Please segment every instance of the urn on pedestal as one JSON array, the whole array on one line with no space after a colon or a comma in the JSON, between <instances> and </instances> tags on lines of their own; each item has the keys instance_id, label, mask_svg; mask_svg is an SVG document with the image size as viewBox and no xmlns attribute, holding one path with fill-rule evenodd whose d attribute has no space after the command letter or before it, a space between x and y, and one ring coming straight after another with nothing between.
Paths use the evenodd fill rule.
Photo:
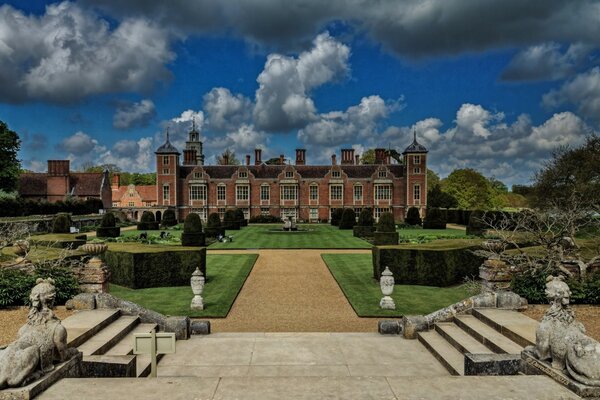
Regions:
<instances>
[{"instance_id":1,"label":"urn on pedestal","mask_svg":"<svg viewBox=\"0 0 600 400\"><path fill-rule=\"evenodd\" d=\"M395 310L395 305L394 301L391 296L393 292L395 282L392 273L387 266L384 271L381 273L380 282L381 291L384 296L380 302L380 307L383 309Z\"/></svg>"},{"instance_id":2,"label":"urn on pedestal","mask_svg":"<svg viewBox=\"0 0 600 400\"><path fill-rule=\"evenodd\" d=\"M198 267L194 271L190 280L192 291L194 295L191 304L191 309L196 310L203 310L204 308L203 300L202 295L205 283L205 279L202 273Z\"/></svg>"},{"instance_id":3,"label":"urn on pedestal","mask_svg":"<svg viewBox=\"0 0 600 400\"><path fill-rule=\"evenodd\" d=\"M16 261L18 263L25 261L26 257L30 250L30 245L29 241L25 240L18 240L14 241L15 253L18 257Z\"/></svg>"},{"instance_id":4,"label":"urn on pedestal","mask_svg":"<svg viewBox=\"0 0 600 400\"><path fill-rule=\"evenodd\" d=\"M109 290L108 284L109 276L109 269L102 261L99 256L109 248L106 243L88 243L79 247L79 249L92 257L83 268L80 268L78 272L78 278L80 285L80 291L88 293L107 293Z\"/></svg>"}]
</instances>

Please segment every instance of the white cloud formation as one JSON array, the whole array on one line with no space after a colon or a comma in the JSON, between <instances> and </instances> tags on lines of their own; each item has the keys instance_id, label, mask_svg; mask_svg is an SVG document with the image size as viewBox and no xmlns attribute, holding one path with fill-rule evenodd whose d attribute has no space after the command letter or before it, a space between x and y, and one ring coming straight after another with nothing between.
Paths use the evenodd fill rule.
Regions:
<instances>
[{"instance_id":1,"label":"white cloud formation","mask_svg":"<svg viewBox=\"0 0 600 400\"><path fill-rule=\"evenodd\" d=\"M98 145L98 141L87 134L83 132L79 131L72 135L63 139L59 145L59 148L74 155L82 155L90 152Z\"/></svg>"},{"instance_id":2,"label":"white cloud formation","mask_svg":"<svg viewBox=\"0 0 600 400\"><path fill-rule=\"evenodd\" d=\"M269 54L264 69L257 78L259 86L256 92L256 101L253 114L254 122L259 129L274 132L287 132L293 129L299 128L316 119L316 108L313 101L309 96L311 90L325 83L343 79L349 72L348 60L351 50L345 45L337 41L326 32L317 36L313 42L313 49L302 53L297 58L276 54Z\"/></svg>"},{"instance_id":3,"label":"white cloud formation","mask_svg":"<svg viewBox=\"0 0 600 400\"><path fill-rule=\"evenodd\" d=\"M157 81L168 79L170 74L164 65L174 59L174 55L169 49L169 36L166 31L143 18L126 18L112 28L108 21L74 3L64 2L47 6L45 14L39 16L27 15L9 5L0 5L0 101L19 102L41 100L60 103L73 102L93 94L127 91L142 91L151 89Z\"/></svg>"},{"instance_id":4,"label":"white cloud formation","mask_svg":"<svg viewBox=\"0 0 600 400\"><path fill-rule=\"evenodd\" d=\"M253 106L251 100L240 94L233 95L227 88L220 87L216 87L203 96L203 109L206 115L206 124L208 129L219 132L236 129L243 123L248 123L251 119Z\"/></svg>"},{"instance_id":5,"label":"white cloud formation","mask_svg":"<svg viewBox=\"0 0 600 400\"><path fill-rule=\"evenodd\" d=\"M582 114L595 120L600 122L600 67L595 67L588 71L580 74L573 79L565 83L558 89L552 90L544 95L542 101L546 107L554 108L566 103L571 103L577 106L578 111Z\"/></svg>"},{"instance_id":6,"label":"white cloud formation","mask_svg":"<svg viewBox=\"0 0 600 400\"><path fill-rule=\"evenodd\" d=\"M122 171L135 172L146 172L154 169L154 160L155 142L149 137L144 137L136 141L132 140L121 140L115 143L111 149L105 151L98 155L94 163L101 164L113 164L119 167Z\"/></svg>"},{"instance_id":7,"label":"white cloud formation","mask_svg":"<svg viewBox=\"0 0 600 400\"><path fill-rule=\"evenodd\" d=\"M113 117L113 126L118 129L125 130L135 127L146 127L156 114L155 106L153 101L149 99L144 99L139 102L129 103L123 103L118 106L114 116Z\"/></svg>"},{"instance_id":8,"label":"white cloud formation","mask_svg":"<svg viewBox=\"0 0 600 400\"><path fill-rule=\"evenodd\" d=\"M490 123L496 121L501 121L504 117L504 113L491 113L483 108L483 106L464 103L458 111L455 122L457 127L450 131L451 136L466 134L468 135L472 133L476 136L486 138L492 134L487 128Z\"/></svg>"}]
</instances>

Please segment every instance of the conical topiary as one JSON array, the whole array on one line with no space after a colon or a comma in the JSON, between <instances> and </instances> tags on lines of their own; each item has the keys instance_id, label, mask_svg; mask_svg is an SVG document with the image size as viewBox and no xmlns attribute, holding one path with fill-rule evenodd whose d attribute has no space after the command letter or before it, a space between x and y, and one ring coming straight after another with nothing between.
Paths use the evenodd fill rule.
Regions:
<instances>
[{"instance_id":1,"label":"conical topiary","mask_svg":"<svg viewBox=\"0 0 600 400\"><path fill-rule=\"evenodd\" d=\"M353 209L349 208L347 208L343 211L339 226L339 229L352 229L356 224L356 215Z\"/></svg>"},{"instance_id":2,"label":"conical topiary","mask_svg":"<svg viewBox=\"0 0 600 400\"><path fill-rule=\"evenodd\" d=\"M399 235L396 229L394 218L392 213L386 212L381 215L378 222L377 226L377 230L374 234L374 243L377 247L377 245L393 245L398 244Z\"/></svg>"},{"instance_id":3,"label":"conical topiary","mask_svg":"<svg viewBox=\"0 0 600 400\"><path fill-rule=\"evenodd\" d=\"M374 220L372 210L371 208L365 208L360 212L357 225L360 226L373 226L374 224Z\"/></svg>"},{"instance_id":4,"label":"conical topiary","mask_svg":"<svg viewBox=\"0 0 600 400\"><path fill-rule=\"evenodd\" d=\"M207 225L204 231L205 231L206 236L211 237L216 237L220 235L224 235L224 228L222 227L221 220L218 213L210 213L207 220Z\"/></svg>"},{"instance_id":5,"label":"conical topiary","mask_svg":"<svg viewBox=\"0 0 600 400\"><path fill-rule=\"evenodd\" d=\"M96 236L100 238L103 237L120 237L120 227L116 227L116 219L112 213L106 213L102 218L100 226L96 231Z\"/></svg>"},{"instance_id":6,"label":"conical topiary","mask_svg":"<svg viewBox=\"0 0 600 400\"><path fill-rule=\"evenodd\" d=\"M169 227L177 225L177 220L176 216L175 211L171 209L167 209L164 213L161 221L161 225L165 227Z\"/></svg>"},{"instance_id":7,"label":"conical topiary","mask_svg":"<svg viewBox=\"0 0 600 400\"><path fill-rule=\"evenodd\" d=\"M137 228L139 230L158 230L159 228L159 224L160 223L156 222L155 217L153 213L149 211L144 211L142 215L140 223L138 223Z\"/></svg>"},{"instance_id":8,"label":"conical topiary","mask_svg":"<svg viewBox=\"0 0 600 400\"><path fill-rule=\"evenodd\" d=\"M404 222L409 225L414 226L420 226L422 222L418 208L414 207L410 207L408 210L406 217Z\"/></svg>"},{"instance_id":9,"label":"conical topiary","mask_svg":"<svg viewBox=\"0 0 600 400\"><path fill-rule=\"evenodd\" d=\"M358 219L357 224L353 228L353 236L361 238L372 238L375 231L373 214L373 210L370 208L363 208L360 213Z\"/></svg>"},{"instance_id":10,"label":"conical topiary","mask_svg":"<svg viewBox=\"0 0 600 400\"><path fill-rule=\"evenodd\" d=\"M70 214L66 213L60 213L55 216L53 222L52 229L52 233L70 233L71 221Z\"/></svg>"},{"instance_id":11,"label":"conical topiary","mask_svg":"<svg viewBox=\"0 0 600 400\"><path fill-rule=\"evenodd\" d=\"M239 230L240 228L240 221L237 219L235 210L231 209L230 209L225 212L223 220L223 225L225 229L234 230Z\"/></svg>"},{"instance_id":12,"label":"conical topiary","mask_svg":"<svg viewBox=\"0 0 600 400\"><path fill-rule=\"evenodd\" d=\"M392 214L388 212L385 212L380 216L377 227L377 231L380 232L395 232L395 223L394 218Z\"/></svg>"},{"instance_id":13,"label":"conical topiary","mask_svg":"<svg viewBox=\"0 0 600 400\"><path fill-rule=\"evenodd\" d=\"M427 208L427 213L425 218L423 222L423 229L446 229L446 214L439 208L435 207Z\"/></svg>"},{"instance_id":14,"label":"conical topiary","mask_svg":"<svg viewBox=\"0 0 600 400\"><path fill-rule=\"evenodd\" d=\"M181 236L181 241L183 246L205 246L205 235L202 231L202 222L198 214L194 213L191 213L185 218L183 232Z\"/></svg>"},{"instance_id":15,"label":"conical topiary","mask_svg":"<svg viewBox=\"0 0 600 400\"><path fill-rule=\"evenodd\" d=\"M331 214L331 225L334 226L339 226L344 209L342 208L336 208L338 209L334 209Z\"/></svg>"}]
</instances>

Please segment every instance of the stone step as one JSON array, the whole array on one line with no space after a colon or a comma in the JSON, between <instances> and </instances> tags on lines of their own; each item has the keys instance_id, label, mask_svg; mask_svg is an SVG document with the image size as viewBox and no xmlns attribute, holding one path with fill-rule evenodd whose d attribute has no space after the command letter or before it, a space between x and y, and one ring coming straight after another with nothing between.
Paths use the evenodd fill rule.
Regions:
<instances>
[{"instance_id":1,"label":"stone step","mask_svg":"<svg viewBox=\"0 0 600 400\"><path fill-rule=\"evenodd\" d=\"M467 353L476 354L488 354L493 353L493 351L477 340L457 325L453 323L436 323L434 326L436 331L454 347L463 354Z\"/></svg>"},{"instance_id":2,"label":"stone step","mask_svg":"<svg viewBox=\"0 0 600 400\"><path fill-rule=\"evenodd\" d=\"M110 309L100 309L98 310L92 310L80 311L69 317L61 321L67 332L67 342L69 347L78 347L114 321L120 317L120 310Z\"/></svg>"},{"instance_id":3,"label":"stone step","mask_svg":"<svg viewBox=\"0 0 600 400\"><path fill-rule=\"evenodd\" d=\"M490 326L486 324L472 315L465 314L455 316L455 323L477 340L485 345L497 353L516 354L520 354L523 349L523 347L500 333Z\"/></svg>"},{"instance_id":4,"label":"stone step","mask_svg":"<svg viewBox=\"0 0 600 400\"><path fill-rule=\"evenodd\" d=\"M516 311L497 309L485 309L481 308L472 310L472 315L479 319L518 344L524 347L530 345L535 345L536 332L539 322L530 318L523 314Z\"/></svg>"},{"instance_id":5,"label":"stone step","mask_svg":"<svg viewBox=\"0 0 600 400\"><path fill-rule=\"evenodd\" d=\"M128 355L133 354L133 348L134 334L139 333L148 333L157 328L157 324L153 323L140 323L131 330L128 334L105 353L107 355Z\"/></svg>"},{"instance_id":6,"label":"stone step","mask_svg":"<svg viewBox=\"0 0 600 400\"><path fill-rule=\"evenodd\" d=\"M439 333L434 330L430 331L424 332L418 332L417 338L452 375L464 375L464 355L460 352L447 341Z\"/></svg>"},{"instance_id":7,"label":"stone step","mask_svg":"<svg viewBox=\"0 0 600 400\"><path fill-rule=\"evenodd\" d=\"M139 316L122 316L77 348L82 352L84 356L91 355L99 355L103 354L117 343L132 330L135 326L139 324Z\"/></svg>"}]
</instances>

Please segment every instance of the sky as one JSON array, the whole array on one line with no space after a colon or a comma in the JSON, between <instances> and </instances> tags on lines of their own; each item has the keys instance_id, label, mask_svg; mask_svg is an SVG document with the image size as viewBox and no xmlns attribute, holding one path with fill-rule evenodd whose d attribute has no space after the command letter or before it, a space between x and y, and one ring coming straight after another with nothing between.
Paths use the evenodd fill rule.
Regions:
<instances>
[{"instance_id":1,"label":"sky","mask_svg":"<svg viewBox=\"0 0 600 400\"><path fill-rule=\"evenodd\" d=\"M429 167L443 177L458 168L473 168L508 185L528 183L558 146L578 146L600 129L600 0L476 0L225 0L84 0L56 2L12 0L0 5L0 118L23 139L19 155L24 168L44 172L47 159L70 159L74 168L92 164L114 164L126 172L155 171L154 150L164 142L167 129L175 146L182 149L193 120L200 131L209 165L225 149L233 149L240 160L260 146L264 159L283 155L294 161L296 148L305 148L308 164L330 164L330 155L351 146L360 154L373 147L393 148L401 152L412 142L413 132L429 150Z\"/></svg>"}]
</instances>

